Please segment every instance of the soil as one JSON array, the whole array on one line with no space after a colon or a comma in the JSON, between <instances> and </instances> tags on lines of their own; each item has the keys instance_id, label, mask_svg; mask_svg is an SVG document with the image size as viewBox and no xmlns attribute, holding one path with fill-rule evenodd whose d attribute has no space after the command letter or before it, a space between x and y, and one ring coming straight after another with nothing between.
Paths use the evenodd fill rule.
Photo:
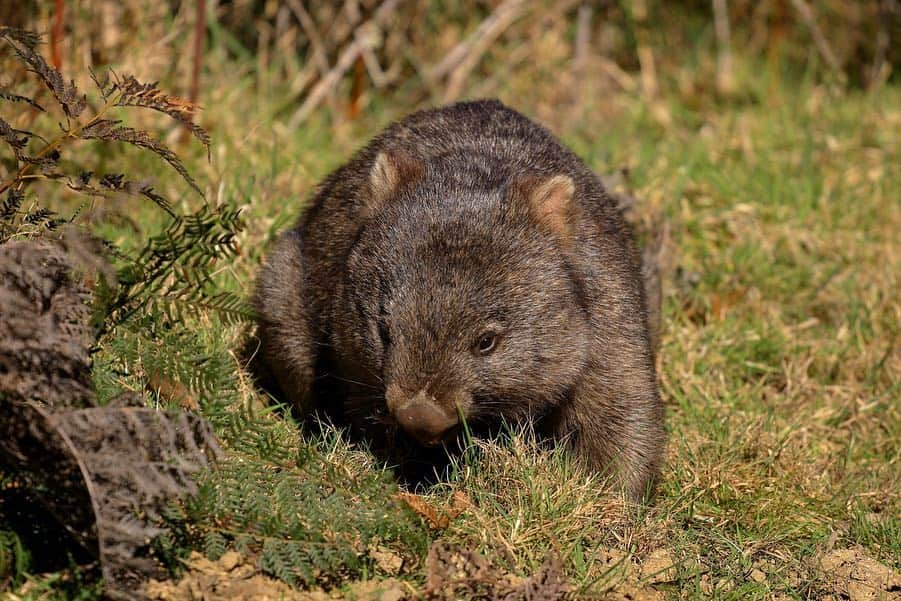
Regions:
<instances>
[{"instance_id":1,"label":"soil","mask_svg":"<svg viewBox=\"0 0 901 601\"><path fill-rule=\"evenodd\" d=\"M868 555L862 547L832 550L818 555L809 560L809 567L816 571L823 586L821 592L823 601L837 601L846 599L850 601L901 601L901 573L877 561Z\"/></svg>"},{"instance_id":2,"label":"soil","mask_svg":"<svg viewBox=\"0 0 901 601\"><path fill-rule=\"evenodd\" d=\"M398 601L408 598L411 589L395 579L359 582L348 586L342 592L328 593L320 590L308 591L298 591L281 581L262 575L253 563L235 552L227 552L215 562L196 552L192 552L185 562L187 570L179 580L150 581L144 590L152 601L180 601L186 599L214 601L329 601L342 598L363 601Z\"/></svg>"}]
</instances>

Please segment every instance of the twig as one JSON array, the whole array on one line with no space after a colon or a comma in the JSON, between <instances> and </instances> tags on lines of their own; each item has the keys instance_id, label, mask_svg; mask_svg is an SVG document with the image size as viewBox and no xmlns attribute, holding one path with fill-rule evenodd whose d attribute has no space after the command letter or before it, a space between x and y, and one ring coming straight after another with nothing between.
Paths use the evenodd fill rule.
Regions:
<instances>
[{"instance_id":1,"label":"twig","mask_svg":"<svg viewBox=\"0 0 901 601\"><path fill-rule=\"evenodd\" d=\"M615 61L602 57L598 58L598 65L605 74L626 92L635 92L639 85L635 81L634 77L622 69Z\"/></svg>"},{"instance_id":2,"label":"twig","mask_svg":"<svg viewBox=\"0 0 901 601\"><path fill-rule=\"evenodd\" d=\"M193 61L191 85L189 95L189 99L192 104L196 104L198 99L199 94L201 65L202 61L206 31L206 0L196 0L196 8L194 38Z\"/></svg>"},{"instance_id":3,"label":"twig","mask_svg":"<svg viewBox=\"0 0 901 601\"><path fill-rule=\"evenodd\" d=\"M793 6L809 30L812 36L820 54L829 67L843 77L844 73L828 42L824 36L816 21L812 10L808 4L803 0L790 0Z\"/></svg>"},{"instance_id":4,"label":"twig","mask_svg":"<svg viewBox=\"0 0 901 601\"><path fill-rule=\"evenodd\" d=\"M292 129L296 127L306 120L309 116L339 83L346 73L354 64L364 45L373 42L366 36L360 36L348 45L342 52L335 65L325 77L321 78L306 97L304 101L288 122L288 127Z\"/></svg>"},{"instance_id":5,"label":"twig","mask_svg":"<svg viewBox=\"0 0 901 601\"><path fill-rule=\"evenodd\" d=\"M288 0L288 6L294 14L306 35L310 45L312 59L323 76L329 72L329 66L324 43L312 18L301 0Z\"/></svg>"},{"instance_id":6,"label":"twig","mask_svg":"<svg viewBox=\"0 0 901 601\"><path fill-rule=\"evenodd\" d=\"M376 11L372 18L356 28L353 41L344 48L334 66L325 76L321 78L306 97L301 105L287 123L289 128L295 128L308 118L327 96L333 91L364 49L376 47L381 41L379 26L394 10L402 0L386 0Z\"/></svg>"},{"instance_id":7,"label":"twig","mask_svg":"<svg viewBox=\"0 0 901 601\"><path fill-rule=\"evenodd\" d=\"M383 88L389 84L397 74L393 75L385 71L381 67L376 56L371 47L364 47L361 51L363 61L367 72L374 85L378 88Z\"/></svg>"},{"instance_id":8,"label":"twig","mask_svg":"<svg viewBox=\"0 0 901 601\"><path fill-rule=\"evenodd\" d=\"M434 81L441 79L456 68L471 54L474 47L487 47L516 17L525 4L525 0L506 0L495 9L492 14L484 20L472 34L452 49L441 62L428 71L428 78Z\"/></svg>"},{"instance_id":9,"label":"twig","mask_svg":"<svg viewBox=\"0 0 901 601\"><path fill-rule=\"evenodd\" d=\"M496 9L479 27L476 32L460 45L464 51L460 62L454 67L450 73L444 96L444 101L449 102L458 98L461 94L466 81L472 71L478 64L484 54L496 39L524 14L527 3L521 0L507 0Z\"/></svg>"},{"instance_id":10,"label":"twig","mask_svg":"<svg viewBox=\"0 0 901 601\"><path fill-rule=\"evenodd\" d=\"M580 6L578 10L576 32L574 47L574 63L576 71L580 72L584 70L590 50L591 40L591 32L592 8L590 4L586 3Z\"/></svg>"},{"instance_id":11,"label":"twig","mask_svg":"<svg viewBox=\"0 0 901 601\"><path fill-rule=\"evenodd\" d=\"M713 5L715 32L717 43L717 73L716 80L718 91L727 94L733 92L734 84L731 50L731 39L727 0L712 0Z\"/></svg>"},{"instance_id":12,"label":"twig","mask_svg":"<svg viewBox=\"0 0 901 601\"><path fill-rule=\"evenodd\" d=\"M891 37L888 30L890 23L897 23L898 14L898 5L896 0L883 0L880 2L879 19L879 28L876 41L876 47L868 81L868 85L871 89L882 83L887 75L888 70L884 69L887 53L891 44Z\"/></svg>"}]
</instances>

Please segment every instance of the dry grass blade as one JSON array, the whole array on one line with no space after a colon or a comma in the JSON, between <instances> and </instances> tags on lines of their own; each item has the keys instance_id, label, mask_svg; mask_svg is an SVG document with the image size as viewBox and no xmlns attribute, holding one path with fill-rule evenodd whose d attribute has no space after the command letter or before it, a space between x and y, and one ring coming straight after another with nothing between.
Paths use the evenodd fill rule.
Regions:
<instances>
[{"instance_id":1,"label":"dry grass blade","mask_svg":"<svg viewBox=\"0 0 901 601\"><path fill-rule=\"evenodd\" d=\"M153 138L145 131L121 125L121 121L102 119L94 122L84 127L78 135L83 139L96 139L110 141L120 141L149 150L170 164L201 197L205 196L175 153L160 141Z\"/></svg>"},{"instance_id":2,"label":"dry grass blade","mask_svg":"<svg viewBox=\"0 0 901 601\"><path fill-rule=\"evenodd\" d=\"M36 48L40 41L40 37L33 33L11 28L1 28L0 33L0 39L5 39L14 50L18 58L28 66L31 71L37 74L56 98L67 117L74 118L80 116L87 104L85 96L81 94L73 81L66 82L59 71L49 65L40 54L36 52Z\"/></svg>"},{"instance_id":3,"label":"dry grass blade","mask_svg":"<svg viewBox=\"0 0 901 601\"><path fill-rule=\"evenodd\" d=\"M132 75L127 75L120 77L113 73L115 80L112 89L107 93L95 77L95 82L105 95L113 91L119 91L119 96L115 102L115 106L132 106L148 108L166 114L183 124L191 134L203 144L209 157L210 147L210 138L207 132L193 122L193 117L197 107L191 102L175 96L168 95L158 89L157 82L149 83L143 83L139 81Z\"/></svg>"}]
</instances>

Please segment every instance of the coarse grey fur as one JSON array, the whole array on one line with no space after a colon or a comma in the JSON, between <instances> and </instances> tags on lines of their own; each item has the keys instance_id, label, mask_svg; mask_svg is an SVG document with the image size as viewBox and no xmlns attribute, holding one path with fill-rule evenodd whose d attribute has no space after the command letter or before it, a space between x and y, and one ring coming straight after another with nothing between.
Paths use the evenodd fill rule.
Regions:
<instances>
[{"instance_id":1,"label":"coarse grey fur","mask_svg":"<svg viewBox=\"0 0 901 601\"><path fill-rule=\"evenodd\" d=\"M280 236L259 277L256 301L259 317L260 358L289 402L304 410L312 406L318 378L329 378L339 386L320 404L339 404L352 422L382 427L395 420L423 442L439 442L463 414L468 423L528 419L557 439L565 440L592 469L614 472L632 499L645 498L658 474L665 438L639 260L628 225L596 175L548 131L497 101L474 101L415 113L387 128L321 184L296 227Z\"/></svg>"}]
</instances>

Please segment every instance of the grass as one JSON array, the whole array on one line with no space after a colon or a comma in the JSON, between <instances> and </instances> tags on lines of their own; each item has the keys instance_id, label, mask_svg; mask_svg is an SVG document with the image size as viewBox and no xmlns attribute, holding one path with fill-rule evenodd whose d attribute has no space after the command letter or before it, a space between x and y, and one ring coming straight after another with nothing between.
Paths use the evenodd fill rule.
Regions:
<instances>
[{"instance_id":1,"label":"grass","mask_svg":"<svg viewBox=\"0 0 901 601\"><path fill-rule=\"evenodd\" d=\"M601 174L628 165L636 196L669 220L664 336L658 363L669 433L667 459L656 503L640 512L603 493L599 482L575 469L562 452L537 450L520 434L506 444L479 442L481 453L460 464L447 481L425 493L435 508L449 507L456 492L466 508L442 530L434 530L395 497L398 488L364 450L351 448L335 431L312 439L280 412L266 410L266 400L249 384L235 355L247 329L222 325L212 316L186 324L200 352L210 355L219 385L198 395L230 452L221 471L205 477L206 496L173 514L174 535L163 543L173 557L196 545L215 558L231 546L254 558L270 540L286 543L259 565L268 573L299 585L345 586L358 578L396 576L422 586L428 542L442 538L479 551L506 570L526 576L556 555L579 597L628 586L681 598L810 598L830 592L829 578L811 562L828 549L861 546L867 555L895 569L901 568L901 357L898 350L901 282L901 159L901 91L892 85L871 92L839 90L804 74L760 72L760 63L739 57L743 93L728 100L700 90L706 66L687 63L664 86L653 104L626 93L560 99L565 76L539 83L514 73L499 83L500 99L548 124ZM295 131L285 130L278 108L291 104L282 84L241 59L214 56L201 121L214 135L213 161L185 146L185 160L214 200L245 207L239 257L215 275L221 287L248 295L267 244L299 215L315 183L388 122L414 109L397 96L374 97L358 121L334 123L322 115ZM99 390L145 389L144 369L171 346L147 343L127 372L115 368L118 344L137 344L113 338L96 362ZM405 560L399 573L387 574L367 553L371 546L386 546ZM642 570L643 562L661 551L676 571L662 579ZM184 208L197 206L166 172L159 183ZM313 539L332 549L312 567L302 558ZM153 224L159 213L147 206L136 210L138 223ZM129 152L123 160L139 163L145 158ZM121 243L136 233L119 232Z\"/></svg>"}]
</instances>

